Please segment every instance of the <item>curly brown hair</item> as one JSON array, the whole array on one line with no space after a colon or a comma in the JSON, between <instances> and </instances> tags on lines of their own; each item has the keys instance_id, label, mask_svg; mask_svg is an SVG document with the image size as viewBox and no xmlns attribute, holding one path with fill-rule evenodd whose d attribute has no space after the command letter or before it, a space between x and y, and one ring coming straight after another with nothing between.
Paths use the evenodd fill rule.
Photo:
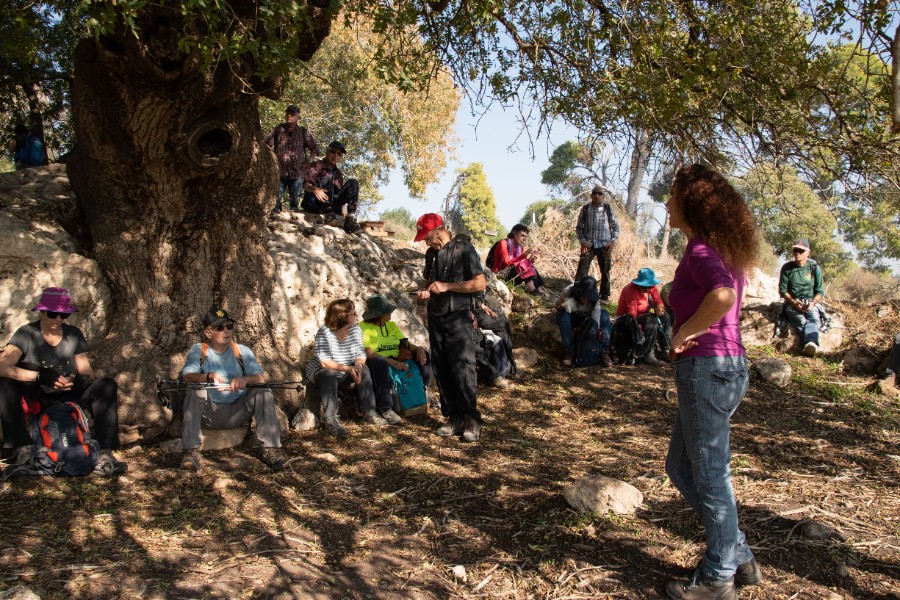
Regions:
<instances>
[{"instance_id":1,"label":"curly brown hair","mask_svg":"<svg viewBox=\"0 0 900 600\"><path fill-rule=\"evenodd\" d=\"M670 195L670 200L680 212L681 218L694 235L703 239L721 254L725 262L742 272L746 272L755 265L759 248L756 223L743 198L721 174L700 164L680 168L676 174Z\"/></svg>"},{"instance_id":2,"label":"curly brown hair","mask_svg":"<svg viewBox=\"0 0 900 600\"><path fill-rule=\"evenodd\" d=\"M332 330L338 330L350 323L350 314L355 308L354 303L349 299L345 298L335 300L330 303L326 309L325 318L325 325Z\"/></svg>"}]
</instances>

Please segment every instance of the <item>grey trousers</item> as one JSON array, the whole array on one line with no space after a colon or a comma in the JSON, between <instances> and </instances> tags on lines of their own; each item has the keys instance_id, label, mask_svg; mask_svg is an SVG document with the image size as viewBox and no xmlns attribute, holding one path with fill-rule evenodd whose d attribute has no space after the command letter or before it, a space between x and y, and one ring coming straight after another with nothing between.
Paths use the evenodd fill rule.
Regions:
<instances>
[{"instance_id":1,"label":"grey trousers","mask_svg":"<svg viewBox=\"0 0 900 600\"><path fill-rule=\"evenodd\" d=\"M247 423L253 417L256 422L256 437L264 447L281 447L280 428L276 414L274 398L271 390L263 388L248 389L245 394L231 404L211 402L208 398L206 390L191 390L186 393L184 401L182 436L182 448L186 450L201 447L201 426L210 429L225 429L236 428Z\"/></svg>"}]
</instances>

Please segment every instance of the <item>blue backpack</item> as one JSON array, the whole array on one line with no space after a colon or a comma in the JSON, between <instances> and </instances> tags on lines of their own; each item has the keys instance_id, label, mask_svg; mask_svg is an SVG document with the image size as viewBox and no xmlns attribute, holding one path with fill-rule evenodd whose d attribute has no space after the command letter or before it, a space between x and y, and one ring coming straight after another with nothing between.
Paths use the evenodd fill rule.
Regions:
<instances>
[{"instance_id":1,"label":"blue backpack","mask_svg":"<svg viewBox=\"0 0 900 600\"><path fill-rule=\"evenodd\" d=\"M32 423L32 438L34 450L32 468L36 474L55 476L83 476L92 473L99 459L99 444L91 439L87 421L80 407L72 401L47 407Z\"/></svg>"},{"instance_id":2,"label":"blue backpack","mask_svg":"<svg viewBox=\"0 0 900 600\"><path fill-rule=\"evenodd\" d=\"M425 386L418 366L414 360L407 360L406 363L409 367L407 371L395 370L392 366L390 369L390 375L393 389L399 404L400 411L405 411L426 404Z\"/></svg>"},{"instance_id":3,"label":"blue backpack","mask_svg":"<svg viewBox=\"0 0 900 600\"><path fill-rule=\"evenodd\" d=\"M602 350L600 340L600 326L594 318L588 317L579 324L574 334L574 342L575 350L573 360L573 366L593 366L599 363Z\"/></svg>"}]
</instances>

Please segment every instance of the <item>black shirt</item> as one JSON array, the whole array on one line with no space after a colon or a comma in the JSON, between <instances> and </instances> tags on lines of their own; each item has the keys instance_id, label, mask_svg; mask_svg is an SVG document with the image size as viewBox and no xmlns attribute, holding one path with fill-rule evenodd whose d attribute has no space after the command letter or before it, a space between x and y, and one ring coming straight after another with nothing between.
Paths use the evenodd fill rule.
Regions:
<instances>
[{"instance_id":1,"label":"black shirt","mask_svg":"<svg viewBox=\"0 0 900 600\"><path fill-rule=\"evenodd\" d=\"M452 239L438 252L427 273L427 278L429 282L439 281L449 283L459 283L471 280L484 272L480 257L472 244L468 236L461 234ZM432 294L429 299L428 308L428 314L437 316L447 314L461 310L470 310L475 308L475 297L479 294L455 292L445 292L441 294Z\"/></svg>"}]
</instances>

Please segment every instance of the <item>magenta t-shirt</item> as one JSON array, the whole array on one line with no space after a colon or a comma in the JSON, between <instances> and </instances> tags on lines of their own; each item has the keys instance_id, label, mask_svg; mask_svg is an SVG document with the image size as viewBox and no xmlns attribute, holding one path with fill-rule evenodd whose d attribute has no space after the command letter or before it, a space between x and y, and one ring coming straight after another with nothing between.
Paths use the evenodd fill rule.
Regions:
<instances>
[{"instance_id":1,"label":"magenta t-shirt","mask_svg":"<svg viewBox=\"0 0 900 600\"><path fill-rule=\"evenodd\" d=\"M669 297L669 301L675 317L675 333L695 313L708 293L719 288L733 288L737 295L737 301L723 318L711 326L709 332L696 338L697 345L685 351L681 356L742 356L747 353L741 341L740 320L741 300L745 283L745 276L731 267L726 266L720 254L706 242L698 238L694 238L688 243L683 256L677 268Z\"/></svg>"}]
</instances>

